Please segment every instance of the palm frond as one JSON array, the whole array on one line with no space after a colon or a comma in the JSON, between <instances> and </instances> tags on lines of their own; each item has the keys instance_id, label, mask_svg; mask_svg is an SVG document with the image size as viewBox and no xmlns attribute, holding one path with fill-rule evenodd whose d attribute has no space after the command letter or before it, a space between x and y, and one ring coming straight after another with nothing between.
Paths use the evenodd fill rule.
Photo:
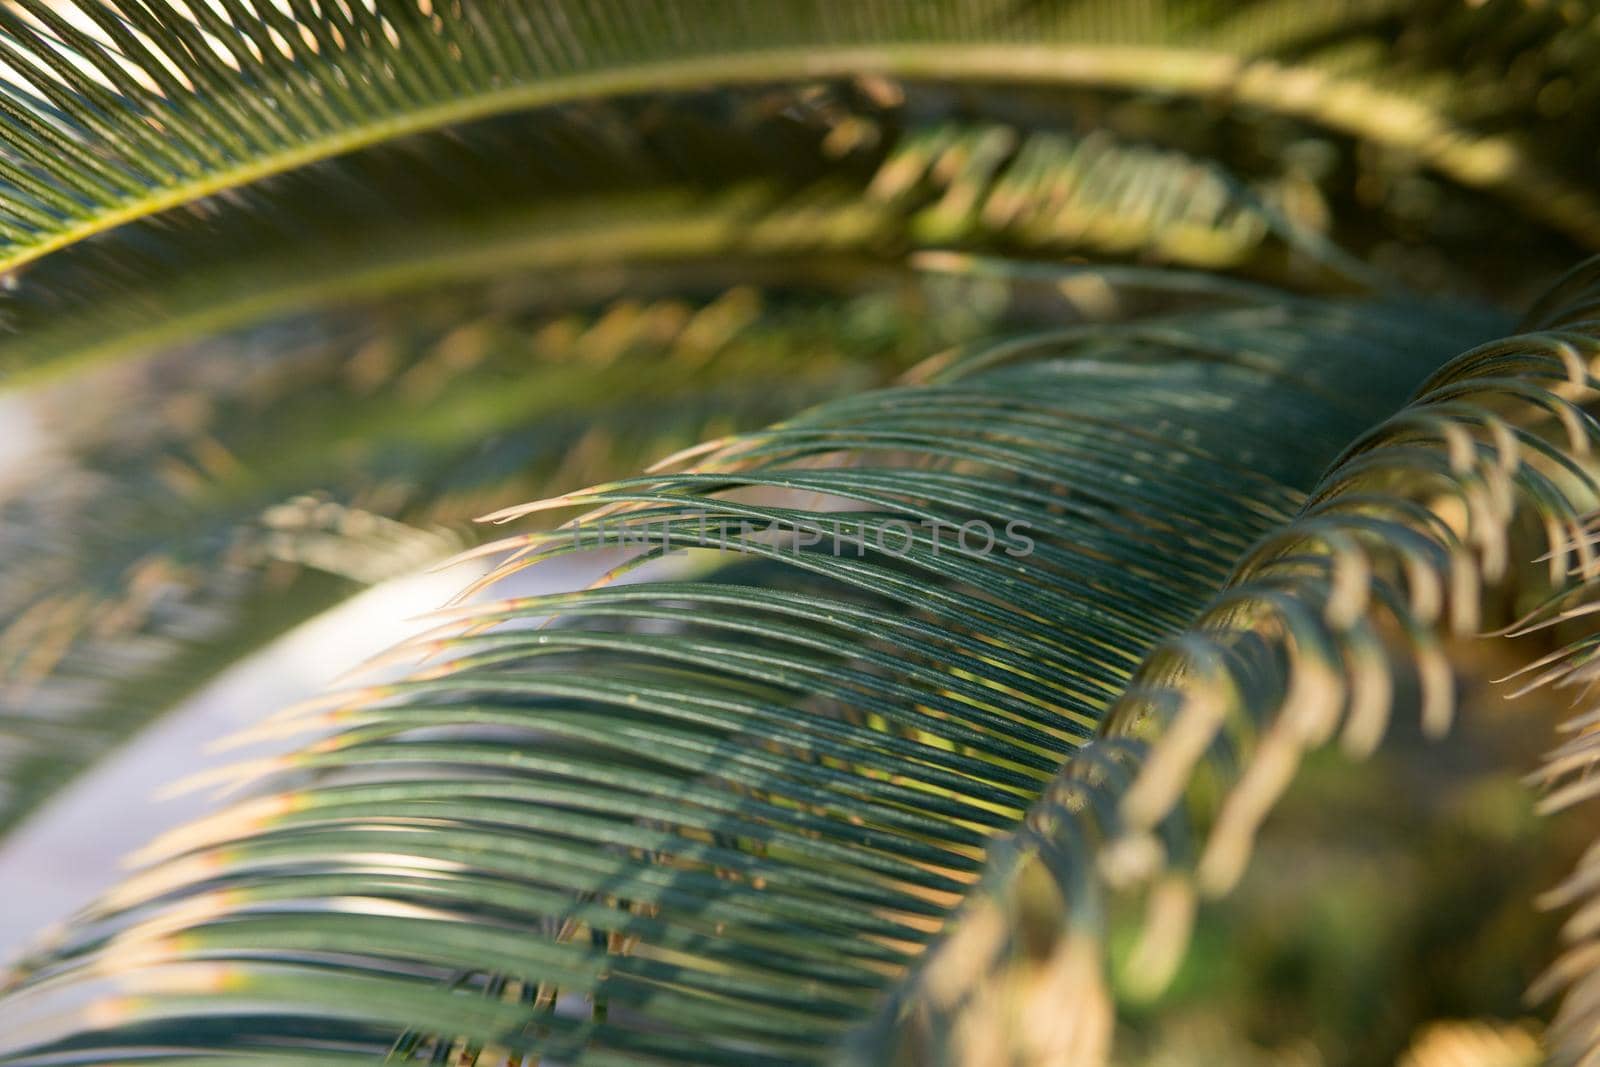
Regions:
<instances>
[{"instance_id":1,"label":"palm frond","mask_svg":"<svg viewBox=\"0 0 1600 1067\"><path fill-rule=\"evenodd\" d=\"M445 8L417 0L261 5L222 0L178 6L166 0L18 0L0 12L6 145L0 267L13 268L121 224L405 134L582 97L866 73L943 81L997 81L1229 99L1235 106L1299 118L1331 131L1416 157L1460 186L1488 190L1587 245L1600 241L1600 207L1582 182L1594 163L1580 126L1596 91L1593 41L1555 10L1530 13L1513 0L1481 5L1363 0L1319 6L1260 2L1240 6L1158 0L1113 4L1078 1L915 4L889 0L772 5L731 0L715 3L562 2L527 8L475 1ZM1465 72L1448 46L1465 38L1477 49ZM1518 32L1480 38L1511 20ZM1489 82L1499 90L1488 107L1481 88ZM1553 122L1568 136L1538 137Z\"/></svg>"},{"instance_id":2,"label":"palm frond","mask_svg":"<svg viewBox=\"0 0 1600 1067\"><path fill-rule=\"evenodd\" d=\"M968 891L987 854L1088 736L1151 648L1182 629L1250 542L1285 519L1344 441L1394 407L1445 354L1481 335L1482 325L1435 307L1247 299L1224 286L1225 307L1041 332L928 371L925 383L839 400L758 433L732 436L640 476L499 513L503 521L584 505L587 517L555 532L517 534L486 550L508 554L494 578L604 542L649 540L620 575L682 547L685 569L565 595L503 598L452 610L436 632L399 651L440 658L401 678L290 710L259 729L316 736L299 754L235 771L253 797L151 847L145 868L24 962L8 987L9 1064L217 1061L389 1052L401 1059L540 1055L566 1062L787 1062L819 1060L905 970ZM97 1006L51 1021L79 989ZM1358 396L1337 387L1355 367L1373 388Z\"/></svg>"},{"instance_id":3,"label":"palm frond","mask_svg":"<svg viewBox=\"0 0 1600 1067\"><path fill-rule=\"evenodd\" d=\"M1565 638L1594 593L1596 288L1582 271L1536 306L1523 334L1443 359L1502 331L1494 316L1441 305L1313 300L1255 284L1515 293L1575 247L1600 248L1600 199L1590 187L1600 135L1600 46L1582 12L1497 0L916 2L357 0L8 0L0 4L0 367L16 381L154 353L110 370L149 377L139 395L191 402L179 433L122 423L85 432L68 478L18 499L55 508L1 527L12 560L0 583L4 820L223 661L347 589L458 542L464 514L582 478L595 486L494 514L537 527L481 548L500 598L455 609L394 656L428 660L399 677L287 711L251 734L310 738L295 754L247 762L225 780L250 797L150 847L138 872L24 959L7 983L0 1064L526 1062L1102 1061L1111 1038L1107 916L1143 905L1142 939L1114 967L1125 989L1148 994L1171 975L1202 897L1226 892L1245 870L1255 830L1313 749L1369 753L1401 712L1440 734L1457 714L1451 648L1485 628L1556 629L1566 647L1531 666L1535 681L1591 679L1593 637ZM1572 1063L1592 1055L1595 941L1588 905L1545 986L1568 991L1551 1040ZM582 593L517 596L522 569L619 543L636 554ZM904 387L837 400L759 432L732 432L949 341ZM1019 266L985 255L1108 257L1226 269L1240 278ZM1585 717L1546 769L1554 808L1588 795L1592 732ZM1030 284L1074 309L1066 322L976 344ZM766 307L768 282L786 303L807 286L857 298L802 322ZM630 479L615 476L627 455L680 447L694 427L725 434ZM259 370L278 400L337 378L328 397L263 415L243 380ZM962 299L929 300L906 262L958 276ZM155 383L163 369L206 366L209 386L180 396ZM1585 900L1597 865L1588 861L1554 900ZM1160 315L1097 322L1153 302ZM690 403L714 370L726 388ZM80 535L50 542L65 513Z\"/></svg>"},{"instance_id":4,"label":"palm frond","mask_svg":"<svg viewBox=\"0 0 1600 1067\"><path fill-rule=\"evenodd\" d=\"M1366 756L1380 743L1395 713L1415 714L1425 734L1449 731L1458 700L1447 638L1504 633L1530 605L1548 604L1535 618L1556 614L1597 570L1590 515L1600 503L1594 460L1600 425L1587 410L1600 386L1591 369L1600 350L1591 264L1533 311L1524 333L1468 351L1431 376L1407 407L1355 440L1314 490L1295 520L1258 542L1195 624L1151 653L1102 723L1097 738L1067 760L1014 839L997 849L962 915L855 1043L856 1062L880 1062L934 1048L951 1063L995 1049L1023 1062L1094 1062L1106 1053L1114 1008L1105 984L1104 922L1119 899L1146 907L1142 939L1117 964L1128 989L1159 991L1180 961L1201 898L1230 891L1246 869L1253 837L1309 751L1337 742L1352 757ZM1551 1039L1575 1061L1591 1047L1586 997L1578 990ZM1578 678L1588 670L1594 638L1582 635L1551 659ZM1546 775L1584 774L1593 749L1586 742L1560 753ZM1559 965L1552 985L1589 973L1584 944ZM1581 873L1561 896L1569 900L1588 884Z\"/></svg>"},{"instance_id":5,"label":"palm frond","mask_svg":"<svg viewBox=\"0 0 1600 1067\"><path fill-rule=\"evenodd\" d=\"M1576 691L1572 701L1577 713L1560 726L1565 739L1554 747L1532 780L1544 790L1540 808L1545 814L1563 812L1592 799L1596 791L1595 763L1600 754L1596 739L1595 681L1600 675L1600 634L1595 633L1594 618L1600 611L1600 575L1592 567L1577 588L1562 589L1521 620L1514 632L1520 635L1540 632L1555 635L1556 650L1527 665L1517 680L1527 689L1543 687ZM1600 933L1595 924L1595 903L1600 865L1600 849L1592 845L1582 854L1576 871L1538 901L1543 907L1574 909L1560 932L1566 947L1530 991L1530 1000L1545 1003L1560 994L1560 1007L1549 1029L1548 1048L1552 1064L1582 1064L1593 1059L1598 1048L1595 991L1600 985ZM1600 515L1589 516L1583 534L1591 554L1600 546Z\"/></svg>"},{"instance_id":6,"label":"palm frond","mask_svg":"<svg viewBox=\"0 0 1600 1067\"><path fill-rule=\"evenodd\" d=\"M1570 736L1554 748L1535 779L1547 790L1540 809L1550 813L1563 811L1592 798L1595 791L1594 765L1597 755L1593 693L1600 647L1591 619L1600 603L1600 579L1592 577L1580 587L1557 597L1526 624L1528 630L1576 631L1557 652L1531 665L1531 684L1576 688L1578 713L1561 728ZM1548 1031L1550 1062L1563 1065L1581 1064L1593 1059L1597 1051L1595 991L1600 985L1599 937L1595 923L1595 899L1600 848L1589 847L1571 876L1539 900L1547 908L1575 908L1561 931L1565 948L1531 990L1530 999L1544 1003L1560 993L1560 1007ZM1590 542L1593 547L1595 522L1591 521Z\"/></svg>"}]
</instances>

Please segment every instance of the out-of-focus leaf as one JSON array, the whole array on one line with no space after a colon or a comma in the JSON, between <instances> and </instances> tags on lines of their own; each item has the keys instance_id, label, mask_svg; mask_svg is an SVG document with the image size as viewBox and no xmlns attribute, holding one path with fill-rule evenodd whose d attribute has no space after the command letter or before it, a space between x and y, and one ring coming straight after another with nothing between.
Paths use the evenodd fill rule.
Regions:
<instances>
[{"instance_id":1,"label":"out-of-focus leaf","mask_svg":"<svg viewBox=\"0 0 1600 1067\"><path fill-rule=\"evenodd\" d=\"M1584 103L1593 99L1595 41L1557 9L1532 11L1514 0L1479 5L1363 0L1324 4L1257 2L1240 5L1174 0L935 3L871 0L774 5L727 0L712 3L556 0L524 8L476 0L445 9L417 0L379 0L372 4L259 8L230 2L175 5L163 0L20 0L3 10L7 155L0 173L8 188L0 231L10 250L0 262L14 267L131 220L403 134L576 98L699 86L862 74L1085 87L1228 99L1235 105L1310 120L1325 129L1419 158L1454 182L1491 191L1584 241L1600 241L1600 208L1582 182L1595 162ZM1552 123L1566 135L1560 140L1536 135Z\"/></svg>"}]
</instances>

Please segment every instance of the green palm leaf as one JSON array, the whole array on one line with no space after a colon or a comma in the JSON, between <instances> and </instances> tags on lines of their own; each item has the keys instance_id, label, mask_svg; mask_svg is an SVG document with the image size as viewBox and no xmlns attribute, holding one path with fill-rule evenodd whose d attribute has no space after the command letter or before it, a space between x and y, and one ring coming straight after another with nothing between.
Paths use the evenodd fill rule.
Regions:
<instances>
[{"instance_id":1,"label":"green palm leaf","mask_svg":"<svg viewBox=\"0 0 1600 1067\"><path fill-rule=\"evenodd\" d=\"M1479 329L1425 309L1284 300L1046 334L975 356L926 384L839 401L760 433L733 437L691 463L539 504L595 507L583 523L490 546L513 554L498 574L640 530L698 553L705 523L727 539L705 573L462 608L416 648L443 659L399 680L289 711L262 731L313 729L321 738L295 756L241 769L256 797L156 845L149 866L22 967L9 995L20 1020L90 975L115 976L123 990L91 1011L92 1029L53 1040L49 1022L17 1024L33 1041L4 1062L221 1054L213 1026L225 1029L229 1056L275 1055L291 1032L299 1049L441 1055L461 1046L604 1062L628 1056L701 1063L817 1060L911 961L978 873L989 845L1040 796L1062 759L1085 740L1150 648L1182 627L1250 542L1283 518L1343 442ZM1030 553L963 551L955 530L1023 523ZM1326 356L1336 351L1380 385L1369 398L1338 394ZM766 527L841 522L805 551Z\"/></svg>"},{"instance_id":2,"label":"green palm leaf","mask_svg":"<svg viewBox=\"0 0 1600 1067\"><path fill-rule=\"evenodd\" d=\"M9 156L0 172L10 190L0 233L11 249L1 262L14 267L129 221L407 133L581 97L868 72L925 79L1015 81L1194 96L1217 94L1418 155L1455 181L1511 198L1522 210L1590 243L1600 239L1600 209L1578 181L1590 161L1555 144L1510 133L1520 123L1562 120L1595 90L1587 72L1594 44L1557 13L1522 18L1518 34L1483 48L1464 77L1446 43L1495 27L1515 5L1501 2L1481 11L1444 4L1348 3L1314 9L1298 4L1253 4L1233 13L1211 3L1149 0L1128 6L1078 2L908 5L900 2L695 5L470 3L447 13L410 0L345 5L171 4L163 0L52 5L30 0L5 9L1 58L11 70L5 110ZM1483 108L1480 86L1497 78L1524 52L1567 81L1563 98L1538 98L1537 89L1505 92L1498 108ZM1425 35L1396 62L1375 43Z\"/></svg>"},{"instance_id":3,"label":"green palm leaf","mask_svg":"<svg viewBox=\"0 0 1600 1067\"><path fill-rule=\"evenodd\" d=\"M853 1050L861 1062L882 1062L909 1049L938 1049L954 1063L997 1047L1030 1063L1098 1057L1109 1037L1112 1005L1103 987L1105 920L1118 896L1141 900L1147 910L1142 940L1119 964L1130 988L1157 992L1172 976L1195 918L1197 898L1229 892L1244 872L1254 835L1310 750L1335 742L1355 758L1371 754L1396 714L1416 715L1426 735L1448 732L1460 700L1447 638L1503 635L1521 605L1542 605L1509 632L1525 633L1582 613L1596 574L1591 514L1600 502L1593 460L1600 427L1586 410L1600 384L1591 372L1597 341L1592 264L1529 317L1528 332L1466 352L1430 378L1408 406L1350 444L1291 523L1259 542L1196 624L1149 656L1090 744L1068 759L1006 850L999 850L963 916ZM1578 1062L1593 1049L1587 993L1594 982L1588 921L1579 915L1566 931L1578 943L1544 979L1545 991L1576 983L1551 1038L1563 1062ZM1592 733L1558 750L1543 774L1560 786L1546 806L1561 807L1593 792L1585 778L1593 756ZM1593 675L1595 638L1587 633L1531 666L1551 680L1584 681ZM1562 904L1589 893L1590 867L1551 896ZM1080 995L1070 1013L1047 1007L1068 986Z\"/></svg>"},{"instance_id":4,"label":"green palm leaf","mask_svg":"<svg viewBox=\"0 0 1600 1067\"><path fill-rule=\"evenodd\" d=\"M1102 1062L1121 996L1152 997L1170 978L1203 905L1242 877L1256 831L1311 752L1370 753L1401 714L1439 735L1476 700L1454 677L1484 631L1537 685L1594 679L1594 268L1551 289L1512 337L1498 312L1405 295L1446 291L1510 305L1600 237L1600 205L1589 186L1600 136L1600 47L1583 7L1441 0L844 3L430 0L10 0L0 5L0 372L69 430L65 460L35 474L0 514L0 828L219 668L349 591L460 546L500 564L364 686L268 718L242 739L300 739L217 780L247 797L145 849L138 871L22 958L4 984L1 1064L473 1062ZM1548 1040L1560 1063L1594 1057L1592 902L1538 993L1566 992ZM1541 775L1557 809L1592 793L1593 715L1582 708ZM525 596L518 572L601 548L620 563L592 589ZM1525 1054L1524 1027L1443 1028L1415 1059L1487 1032L1506 1056ZM519 530L485 546L463 520L488 509ZM1058 263L1065 258L1209 268L1235 277ZM1551 902L1592 898L1592 855ZM1111 944L1127 910L1145 913L1132 947ZM875 390L913 354L936 354L893 388ZM673 458L630 478L641 454Z\"/></svg>"}]
</instances>

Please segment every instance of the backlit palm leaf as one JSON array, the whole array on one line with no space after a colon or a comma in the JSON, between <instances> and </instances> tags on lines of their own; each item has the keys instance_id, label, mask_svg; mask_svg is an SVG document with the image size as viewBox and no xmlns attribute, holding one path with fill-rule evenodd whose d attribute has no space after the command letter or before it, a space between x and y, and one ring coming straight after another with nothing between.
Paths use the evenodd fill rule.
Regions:
<instances>
[{"instance_id":1,"label":"backlit palm leaf","mask_svg":"<svg viewBox=\"0 0 1600 1067\"><path fill-rule=\"evenodd\" d=\"M514 553L501 575L626 527L694 549L705 525L732 543L709 572L466 607L415 648L442 659L404 679L291 711L262 730L311 729L326 736L297 756L246 767L258 796L156 845L148 867L27 964L11 989L11 1010L47 1012L60 989L99 973L122 988L90 1013L96 1029L57 1045L46 1022L16 1028L42 1042L5 1062L45 1063L77 1046L84 1061L113 1062L163 1048L216 1049L212 1019L241 1057L267 1053L296 1032L322 1050L400 1048L425 1056L456 1043L602 1061L619 1056L741 1063L821 1058L907 965L976 875L992 837L1009 829L1099 720L1149 649L1181 628L1250 542L1281 520L1336 450L1480 327L1452 327L1448 311L1282 301L1048 333L974 355L928 384L838 401L758 434L734 437L691 463L541 504L599 506L584 524L496 545ZM963 551L958 530L981 521L998 533L1016 522L1034 544ZM842 524L805 550L764 530L774 522ZM1364 398L1337 392L1331 354L1375 385Z\"/></svg>"},{"instance_id":2,"label":"backlit palm leaf","mask_svg":"<svg viewBox=\"0 0 1600 1067\"><path fill-rule=\"evenodd\" d=\"M1202 906L1242 877L1256 831L1307 755L1334 742L1365 756L1402 715L1439 735L1475 698L1456 677L1482 639L1541 681L1593 678L1596 299L1591 268L1552 290L1512 337L1498 312L1404 295L1441 290L1513 305L1580 249L1600 248L1600 204L1590 187L1600 135L1600 45L1582 5L1169 0L946 3L326 0L11 0L0 7L0 270L7 272L0 370L65 411L67 459L10 494L0 636L2 823L236 656L349 589L308 569L371 582L476 537L460 520L485 509L517 530L472 553L500 566L387 663L389 677L267 718L245 738L299 739L293 754L247 761L220 780L247 796L149 846L136 873L20 959L1 996L0 1064L425 1063L1101 1062L1111 1044L1117 996L1150 997L1170 979ZM1594 923L1581 909L1546 986L1567 991L1549 1041L1568 1062L1593 1057ZM1584 710L1545 771L1554 808L1588 795L1593 734ZM519 571L598 550L616 569L581 593L522 595ZM1061 269L1066 256L1227 269L1234 279L1121 267ZM634 456L677 449L701 431L723 435L631 478ZM1494 1028L1493 1051L1521 1057L1523 1029ZM1129 907L1145 914L1131 948L1112 936ZM914 354L933 357L892 389L873 389ZM1589 861L1555 900L1593 897Z\"/></svg>"},{"instance_id":3,"label":"backlit palm leaf","mask_svg":"<svg viewBox=\"0 0 1600 1067\"><path fill-rule=\"evenodd\" d=\"M1068 1062L1102 1045L1111 1022L1107 995L1082 996L1070 1013L1057 1007L1066 989L1095 989L1105 962L1103 942L1110 895L1142 897L1148 910L1141 942L1122 963L1133 987L1156 991L1170 978L1188 937L1199 896L1228 892L1243 874L1254 835L1309 750L1337 741L1353 757L1371 754L1397 712L1415 716L1430 736L1449 731L1458 697L1447 639L1505 627L1519 606L1552 599L1536 616L1550 622L1592 587L1597 567L1589 515L1600 503L1593 458L1600 427L1586 410L1600 386L1591 371L1597 350L1592 267L1558 301L1535 312L1528 332L1465 353L1430 378L1410 405L1355 441L1316 488L1294 522L1260 541L1198 623L1151 655L1102 724L1096 740L1068 759L955 927L863 1040L861 1062L880 1062L896 1048L937 1048L957 1063L999 1047L1030 1062ZM1586 986L1575 992L1556 1040L1575 1060L1590 1047ZM1587 774L1592 746L1584 736L1557 754L1546 773L1555 780ZM1594 637L1581 636L1551 658L1569 678L1582 681L1592 659ZM1584 941L1547 980L1552 986L1592 975ZM1568 804L1589 791L1580 780L1550 801ZM1588 886L1581 873L1556 899L1571 900ZM1569 931L1582 940L1588 928L1580 916Z\"/></svg>"},{"instance_id":4,"label":"backlit palm leaf","mask_svg":"<svg viewBox=\"0 0 1600 1067\"><path fill-rule=\"evenodd\" d=\"M2 229L14 266L122 222L405 133L583 96L738 82L873 73L927 78L1020 81L1195 95L1220 94L1418 154L1452 178L1513 197L1528 211L1589 240L1600 239L1600 215L1592 197L1558 168L1578 165L1566 146L1524 141L1505 128L1536 107L1525 93L1506 92L1499 109L1483 109L1476 89L1505 70L1529 38L1549 49L1530 53L1568 79L1565 98L1543 105L1560 118L1592 93L1592 42L1555 12L1533 15L1509 2L1480 11L1452 3L1249 4L1238 10L1203 2L903 3L687 4L583 3L436 5L405 0L342 4L215 2L178 6L162 0L57 5L21 0L6 12L0 60L12 69L6 117L11 155L2 173L12 189ZM1489 33L1465 78L1444 44L1504 22L1514 10L1524 24L1500 43ZM1398 30L1424 35L1397 62L1372 44Z\"/></svg>"}]
</instances>

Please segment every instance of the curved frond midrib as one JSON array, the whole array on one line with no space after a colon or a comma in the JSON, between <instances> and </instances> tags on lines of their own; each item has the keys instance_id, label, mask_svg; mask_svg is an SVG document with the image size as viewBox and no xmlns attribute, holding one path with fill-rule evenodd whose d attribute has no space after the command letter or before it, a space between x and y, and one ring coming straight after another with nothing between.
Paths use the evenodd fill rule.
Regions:
<instances>
[{"instance_id":1,"label":"curved frond midrib","mask_svg":"<svg viewBox=\"0 0 1600 1067\"><path fill-rule=\"evenodd\" d=\"M359 121L333 133L318 136L104 206L89 216L39 233L37 240L14 243L0 258L0 272L10 271L97 233L281 173L396 138L496 115L574 100L696 88L878 74L918 80L1035 83L1227 98L1237 103L1304 118L1343 133L1416 153L1440 172L1468 186L1495 190L1532 215L1592 246L1600 246L1600 200L1526 158L1513 137L1473 135L1428 106L1402 94L1367 84L1330 78L1315 70L1200 49L1122 45L1038 45L905 42L855 45L818 42L686 55L563 75L474 92Z\"/></svg>"}]
</instances>

